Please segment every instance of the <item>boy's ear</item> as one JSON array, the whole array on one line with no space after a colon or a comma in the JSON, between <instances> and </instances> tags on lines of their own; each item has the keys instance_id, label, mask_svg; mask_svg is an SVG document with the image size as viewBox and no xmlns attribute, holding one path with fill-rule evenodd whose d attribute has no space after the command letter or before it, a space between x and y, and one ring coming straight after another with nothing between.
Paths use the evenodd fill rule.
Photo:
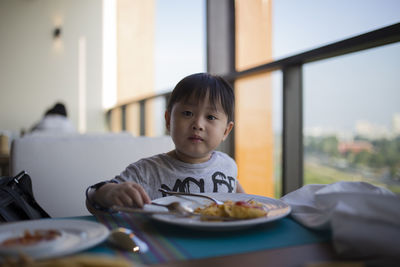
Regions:
<instances>
[{"instance_id":1,"label":"boy's ear","mask_svg":"<svg viewBox=\"0 0 400 267\"><path fill-rule=\"evenodd\" d=\"M235 122L231 121L227 124L222 141L226 141L225 140L228 136L232 129L233 129L234 123Z\"/></svg>"},{"instance_id":2,"label":"boy's ear","mask_svg":"<svg viewBox=\"0 0 400 267\"><path fill-rule=\"evenodd\" d=\"M170 130L170 114L166 109L165 114L165 122L166 128L169 132Z\"/></svg>"}]
</instances>

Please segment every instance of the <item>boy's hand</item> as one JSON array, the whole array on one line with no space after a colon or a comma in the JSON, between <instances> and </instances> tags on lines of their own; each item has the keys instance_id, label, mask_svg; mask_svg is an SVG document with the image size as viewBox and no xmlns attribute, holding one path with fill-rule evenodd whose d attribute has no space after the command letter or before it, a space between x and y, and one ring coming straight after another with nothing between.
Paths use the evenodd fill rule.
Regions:
<instances>
[{"instance_id":1,"label":"boy's hand","mask_svg":"<svg viewBox=\"0 0 400 267\"><path fill-rule=\"evenodd\" d=\"M121 184L109 183L105 185L98 189L94 196L95 201L106 207L110 207L113 205L125 206L130 207L137 207L142 208L144 204L148 204L151 203L151 200L143 188L139 184L132 182L119 183Z\"/></svg>"}]
</instances>

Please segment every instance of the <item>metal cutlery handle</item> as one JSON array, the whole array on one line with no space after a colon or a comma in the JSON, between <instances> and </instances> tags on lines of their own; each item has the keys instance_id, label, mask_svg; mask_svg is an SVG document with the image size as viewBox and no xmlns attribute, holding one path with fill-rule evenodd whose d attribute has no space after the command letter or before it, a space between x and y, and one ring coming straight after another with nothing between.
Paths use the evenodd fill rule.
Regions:
<instances>
[{"instance_id":1,"label":"metal cutlery handle","mask_svg":"<svg viewBox=\"0 0 400 267\"><path fill-rule=\"evenodd\" d=\"M112 210L120 212L129 213L143 214L152 215L160 214L163 215L171 215L183 217L199 217L203 219L221 221L236 221L241 219L226 217L211 216L195 213L190 212L184 213L171 212L163 211L153 211L134 208L119 206L115 205L111 207Z\"/></svg>"},{"instance_id":2,"label":"metal cutlery handle","mask_svg":"<svg viewBox=\"0 0 400 267\"><path fill-rule=\"evenodd\" d=\"M213 198L206 195L190 193L180 192L170 191L160 188L159 191L166 194L171 195L177 195L190 196L206 198L212 201L216 204L218 205L222 205L223 203L223 202Z\"/></svg>"},{"instance_id":3,"label":"metal cutlery handle","mask_svg":"<svg viewBox=\"0 0 400 267\"><path fill-rule=\"evenodd\" d=\"M161 211L154 211L127 207L114 205L110 208L114 211L130 213L146 214L150 215L157 214L168 215L172 215L185 216L185 214L175 213L177 212Z\"/></svg>"}]
</instances>

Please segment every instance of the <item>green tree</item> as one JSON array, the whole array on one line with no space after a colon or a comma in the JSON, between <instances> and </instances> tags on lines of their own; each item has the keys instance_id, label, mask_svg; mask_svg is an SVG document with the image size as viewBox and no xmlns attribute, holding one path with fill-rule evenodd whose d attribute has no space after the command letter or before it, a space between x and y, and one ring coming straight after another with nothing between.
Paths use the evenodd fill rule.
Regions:
<instances>
[{"instance_id":1,"label":"green tree","mask_svg":"<svg viewBox=\"0 0 400 267\"><path fill-rule=\"evenodd\" d=\"M385 158L383 154L381 153L372 153L370 157L368 163L369 166L375 168L380 168L385 167Z\"/></svg>"},{"instance_id":2,"label":"green tree","mask_svg":"<svg viewBox=\"0 0 400 267\"><path fill-rule=\"evenodd\" d=\"M324 153L334 157L338 156L338 140L336 136L329 136L327 137L326 137L322 140L321 149Z\"/></svg>"},{"instance_id":3,"label":"green tree","mask_svg":"<svg viewBox=\"0 0 400 267\"><path fill-rule=\"evenodd\" d=\"M369 161L370 163L371 153L368 152L364 150L360 152L356 154L355 153L354 159L354 163L358 165L363 165L368 166Z\"/></svg>"}]
</instances>

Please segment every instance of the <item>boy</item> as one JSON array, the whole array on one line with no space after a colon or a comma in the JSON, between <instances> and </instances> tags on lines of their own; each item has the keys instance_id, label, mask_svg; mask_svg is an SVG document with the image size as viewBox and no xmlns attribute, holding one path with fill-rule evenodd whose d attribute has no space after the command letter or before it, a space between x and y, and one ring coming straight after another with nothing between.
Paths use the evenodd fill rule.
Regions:
<instances>
[{"instance_id":1,"label":"boy","mask_svg":"<svg viewBox=\"0 0 400 267\"><path fill-rule=\"evenodd\" d=\"M157 189L162 188L169 190L194 193L213 192L219 192L232 193L236 192L245 193L237 180L237 166L233 159L224 153L215 150L221 142L227 138L233 127L234 99L233 89L220 77L205 73L198 73L186 77L177 84L170 97L165 115L166 126L175 144L175 149L169 152L142 159L130 165L119 175L107 182L102 182L88 188L86 205L89 211L95 213L97 209L105 211L113 205L141 207L145 204L150 204L152 200L163 196Z\"/></svg>"}]
</instances>

